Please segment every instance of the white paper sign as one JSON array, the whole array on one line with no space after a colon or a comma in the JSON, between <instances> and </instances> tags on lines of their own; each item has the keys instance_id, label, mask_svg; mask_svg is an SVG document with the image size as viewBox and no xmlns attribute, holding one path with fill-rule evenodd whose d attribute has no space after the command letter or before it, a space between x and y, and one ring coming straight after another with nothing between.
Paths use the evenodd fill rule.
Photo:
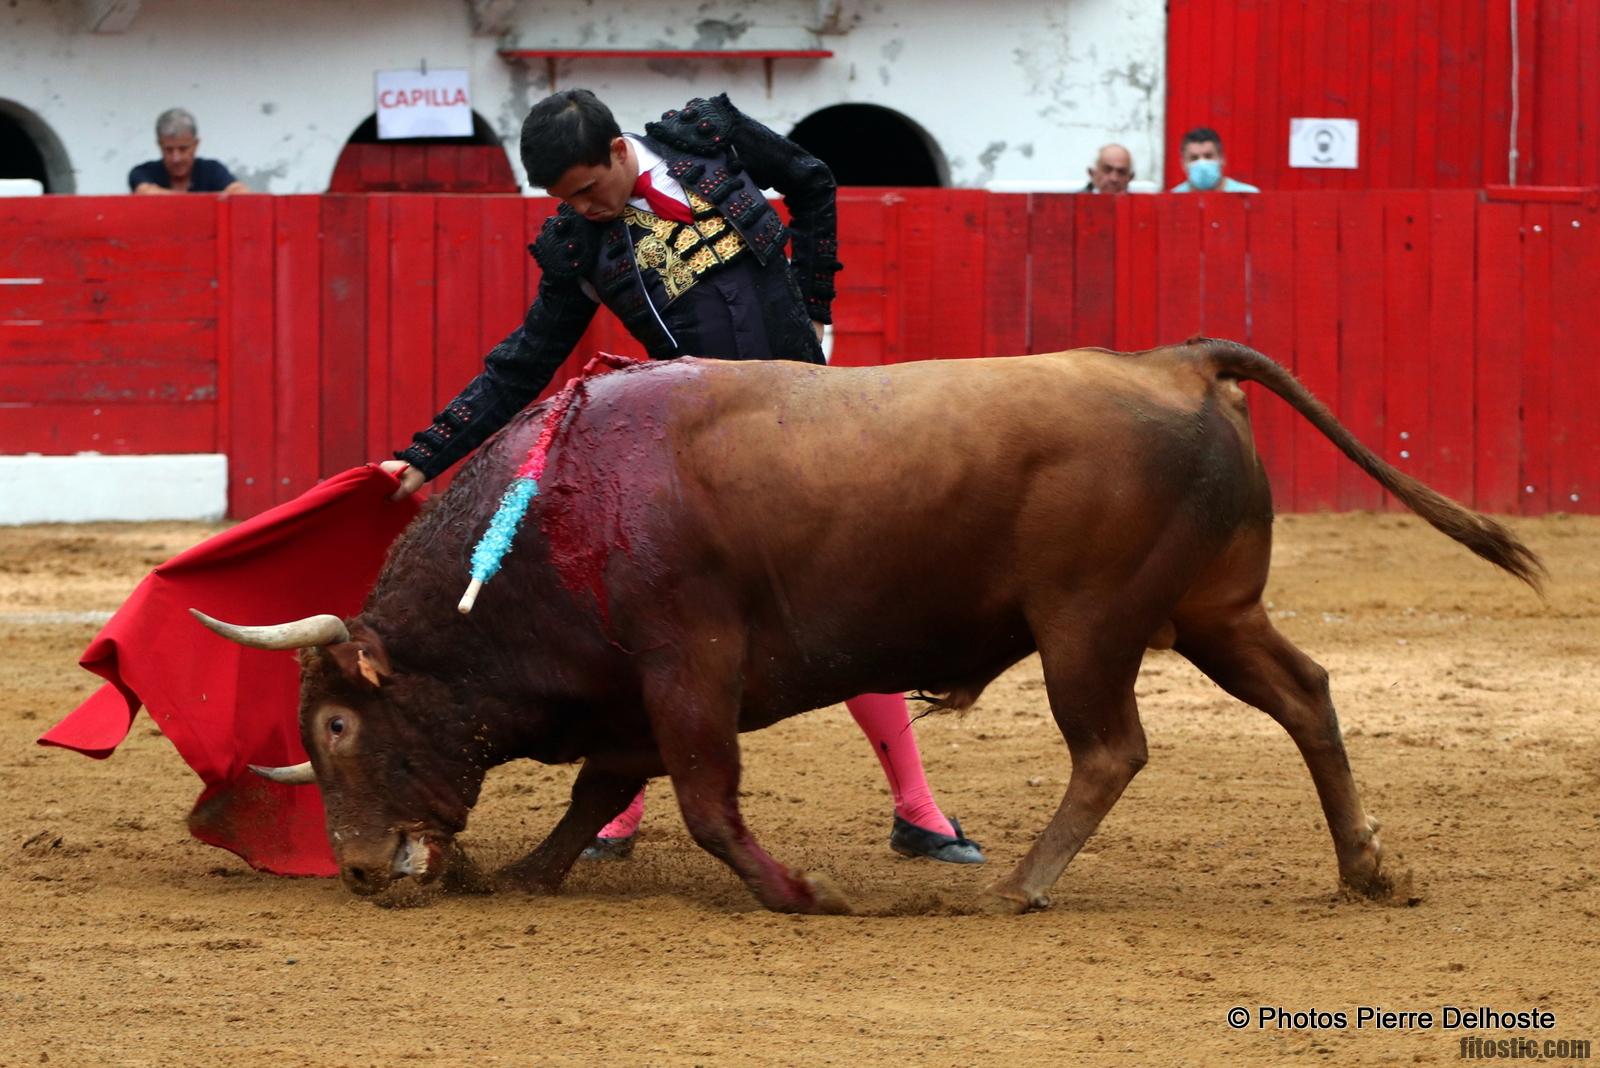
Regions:
<instances>
[{"instance_id":1,"label":"white paper sign","mask_svg":"<svg viewBox=\"0 0 1600 1068\"><path fill-rule=\"evenodd\" d=\"M1289 165L1294 168L1315 168L1356 169L1358 165L1358 121L1353 119L1331 118L1291 118Z\"/></svg>"},{"instance_id":2,"label":"white paper sign","mask_svg":"<svg viewBox=\"0 0 1600 1068\"><path fill-rule=\"evenodd\" d=\"M379 139L449 136L471 136L473 129L468 73L465 69L380 71L376 75L376 109Z\"/></svg>"}]
</instances>

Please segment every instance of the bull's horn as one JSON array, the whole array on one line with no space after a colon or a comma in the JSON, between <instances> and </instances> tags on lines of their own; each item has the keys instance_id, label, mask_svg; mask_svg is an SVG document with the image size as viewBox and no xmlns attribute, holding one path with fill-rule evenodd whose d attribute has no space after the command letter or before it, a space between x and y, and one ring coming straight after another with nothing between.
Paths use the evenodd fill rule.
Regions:
<instances>
[{"instance_id":1,"label":"bull's horn","mask_svg":"<svg viewBox=\"0 0 1600 1068\"><path fill-rule=\"evenodd\" d=\"M263 777L282 784L295 785L313 784L317 781L310 761L286 767L273 767L249 765L251 771Z\"/></svg>"},{"instance_id":2,"label":"bull's horn","mask_svg":"<svg viewBox=\"0 0 1600 1068\"><path fill-rule=\"evenodd\" d=\"M210 630L234 642L249 647L263 649L296 649L347 642L350 638L346 626L339 617L329 614L318 615L287 623L269 626L244 626L227 623L210 617L196 609L190 608L190 613Z\"/></svg>"}]
</instances>

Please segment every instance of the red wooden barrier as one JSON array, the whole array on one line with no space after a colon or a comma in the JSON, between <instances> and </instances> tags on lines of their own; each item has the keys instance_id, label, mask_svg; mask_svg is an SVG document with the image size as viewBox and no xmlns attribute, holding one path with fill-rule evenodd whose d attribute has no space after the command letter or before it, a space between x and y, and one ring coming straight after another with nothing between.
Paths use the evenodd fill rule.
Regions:
<instances>
[{"instance_id":1,"label":"red wooden barrier","mask_svg":"<svg viewBox=\"0 0 1600 1068\"><path fill-rule=\"evenodd\" d=\"M1168 96L1165 170L1170 185L1182 180L1179 139L1192 126L1214 127L1224 139L1229 172L1264 189L1467 188L1511 181L1513 42L1510 0L1482 3L1457 0L1170 0L1168 26ZM1596 185L1600 174L1600 5L1589 0L1520 0L1517 4L1517 185ZM1288 168L1289 121L1296 117L1351 117L1361 122L1359 170L1297 170Z\"/></svg>"},{"instance_id":2,"label":"red wooden barrier","mask_svg":"<svg viewBox=\"0 0 1600 1068\"><path fill-rule=\"evenodd\" d=\"M1454 496L1495 512L1600 511L1600 430L1587 413L1600 398L1600 362L1592 358L1587 317L1600 303L1600 196L1577 190L1409 191L1108 198L920 190L843 192L835 360L842 365L1051 350L1087 343L1134 350L1200 332L1246 340L1291 368L1387 459ZM232 514L247 515L299 493L317 478L400 447L481 365L482 355L520 322L540 278L525 247L554 206L545 198L326 195L321 197L69 198L1 201L0 326L0 452L228 452ZM1255 431L1283 510L1383 507L1379 491L1284 405L1252 388ZM562 373L572 374L597 347L639 355L640 347L603 311Z\"/></svg>"}]
</instances>

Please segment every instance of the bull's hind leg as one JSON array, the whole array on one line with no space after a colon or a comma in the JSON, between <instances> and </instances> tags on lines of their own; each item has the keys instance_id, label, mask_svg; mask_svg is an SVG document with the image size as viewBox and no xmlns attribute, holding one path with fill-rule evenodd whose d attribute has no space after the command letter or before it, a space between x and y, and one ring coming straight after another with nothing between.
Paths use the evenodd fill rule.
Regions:
<instances>
[{"instance_id":1,"label":"bull's hind leg","mask_svg":"<svg viewBox=\"0 0 1600 1068\"><path fill-rule=\"evenodd\" d=\"M646 704L662 759L673 785L687 829L698 844L733 869L765 907L779 912L848 913L847 902L823 882L785 868L764 851L743 822L738 803L740 760L737 727L739 707L733 672L720 665L677 665L664 677L646 681Z\"/></svg>"},{"instance_id":2,"label":"bull's hind leg","mask_svg":"<svg viewBox=\"0 0 1600 1068\"><path fill-rule=\"evenodd\" d=\"M541 844L524 857L497 872L494 880L501 886L552 893L558 888L583 850L591 843L600 829L624 809L645 783L644 775L619 773L591 762L584 763L573 784L570 804L555 827Z\"/></svg>"},{"instance_id":3,"label":"bull's hind leg","mask_svg":"<svg viewBox=\"0 0 1600 1068\"><path fill-rule=\"evenodd\" d=\"M1343 883L1370 897L1387 897L1393 892L1393 881L1383 867L1383 853L1377 836L1378 824L1365 814L1350 768L1329 689L1327 672L1278 632L1258 602L1238 611L1177 620L1176 649L1233 696L1268 713L1287 731L1303 755L1315 785L1334 843Z\"/></svg>"},{"instance_id":4,"label":"bull's hind leg","mask_svg":"<svg viewBox=\"0 0 1600 1068\"><path fill-rule=\"evenodd\" d=\"M1138 641L1115 650L1109 642L1101 642L1099 650L1085 648L1083 643L1054 640L1040 645L1050 707L1071 754L1072 769L1066 792L1052 819L1016 868L984 890L979 903L989 911L1015 913L1049 905L1047 893L1146 761L1147 751L1133 690L1143 647ZM1074 629L1075 634L1093 633L1089 628Z\"/></svg>"}]
</instances>

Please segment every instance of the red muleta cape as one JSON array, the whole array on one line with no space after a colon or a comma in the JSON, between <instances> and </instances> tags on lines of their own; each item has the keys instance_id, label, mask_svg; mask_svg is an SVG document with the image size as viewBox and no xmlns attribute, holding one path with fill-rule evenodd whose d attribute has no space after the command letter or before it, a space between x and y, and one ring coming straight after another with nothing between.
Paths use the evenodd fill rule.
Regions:
<instances>
[{"instance_id":1,"label":"red muleta cape","mask_svg":"<svg viewBox=\"0 0 1600 1068\"><path fill-rule=\"evenodd\" d=\"M189 615L189 607L240 624L273 624L320 613L355 615L375 581L391 544L421 506L415 495L398 502L388 500L398 481L371 465L347 470L320 483L296 499L262 513L183 552L148 575L83 653L79 663L108 682L37 741L104 760L124 740L142 704L205 785L187 820L191 833L202 841L232 851L256 869L284 875L329 876L337 872L326 837L319 791L269 782L250 773L247 764L292 765L306 760L297 723L299 669L294 652L247 649L211 633Z\"/></svg>"}]
</instances>

